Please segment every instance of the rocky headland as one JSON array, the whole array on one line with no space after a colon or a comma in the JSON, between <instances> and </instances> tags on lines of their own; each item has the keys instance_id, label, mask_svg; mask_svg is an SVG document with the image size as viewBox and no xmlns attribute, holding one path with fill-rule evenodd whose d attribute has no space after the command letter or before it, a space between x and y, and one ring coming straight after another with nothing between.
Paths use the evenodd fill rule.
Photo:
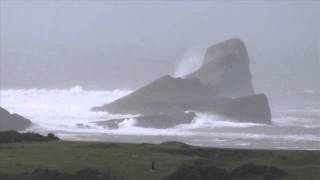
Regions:
<instances>
[{"instance_id":1,"label":"rocky headland","mask_svg":"<svg viewBox=\"0 0 320 180\"><path fill-rule=\"evenodd\" d=\"M204 57L203 65L196 71L182 78L175 78L168 75L162 77L154 81L126 96L108 104L98 107L93 108L94 111L107 111L111 113L126 114L139 114L140 116L136 117L136 126L156 128L169 128L181 124L191 123L192 119L195 117L195 113L189 112L201 112L220 115L235 121L271 124L271 113L267 96L263 94L255 94L252 83L251 73L249 67L249 58L246 46L240 39L231 39L212 46L208 48ZM102 126L110 128L118 128L118 124L126 119L115 119L106 121L96 122L95 123Z\"/></svg>"},{"instance_id":2,"label":"rocky headland","mask_svg":"<svg viewBox=\"0 0 320 180\"><path fill-rule=\"evenodd\" d=\"M31 125L31 121L30 120L23 117L17 114L12 114L8 111L5 109L0 107L0 131L12 130L19 131L24 130Z\"/></svg>"}]
</instances>

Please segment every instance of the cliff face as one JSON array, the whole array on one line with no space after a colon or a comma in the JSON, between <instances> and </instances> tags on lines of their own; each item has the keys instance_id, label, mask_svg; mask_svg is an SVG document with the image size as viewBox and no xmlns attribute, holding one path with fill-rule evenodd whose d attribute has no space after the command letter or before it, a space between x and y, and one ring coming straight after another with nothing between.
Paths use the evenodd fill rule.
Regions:
<instances>
[{"instance_id":1,"label":"cliff face","mask_svg":"<svg viewBox=\"0 0 320 180\"><path fill-rule=\"evenodd\" d=\"M17 114L11 114L6 110L0 107L0 131L12 130L19 131L26 129L27 127L31 125L31 121Z\"/></svg>"},{"instance_id":2,"label":"cliff face","mask_svg":"<svg viewBox=\"0 0 320 180\"><path fill-rule=\"evenodd\" d=\"M219 96L224 97L237 97L246 96L254 94L251 78L251 73L249 67L249 59L248 55L247 50L243 42L239 39L231 39L218 44L212 46L207 49L204 59L204 63L200 69L193 73L187 76L186 78L196 78L200 79L201 83L210 85L216 88L219 92Z\"/></svg>"}]
</instances>

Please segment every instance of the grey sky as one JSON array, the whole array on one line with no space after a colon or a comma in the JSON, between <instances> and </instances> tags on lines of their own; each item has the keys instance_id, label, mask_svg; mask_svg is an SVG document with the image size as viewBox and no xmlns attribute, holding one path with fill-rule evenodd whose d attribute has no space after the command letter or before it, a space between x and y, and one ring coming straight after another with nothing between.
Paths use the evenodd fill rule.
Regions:
<instances>
[{"instance_id":1,"label":"grey sky","mask_svg":"<svg viewBox=\"0 0 320 180\"><path fill-rule=\"evenodd\" d=\"M59 88L81 85L88 88L136 88L166 73L174 73L175 67L186 52L198 47L204 47L234 37L239 37L247 44L251 60L251 69L253 73L256 87L261 88L270 84L285 85L289 88L294 84L308 88L318 87L316 83L320 77L320 3L315 1L305 2L292 1L274 2L263 1L259 2L198 2L194 1L162 2L141 2L79 1L1 1L1 59L2 67L1 72L2 88L36 87Z\"/></svg>"}]
</instances>

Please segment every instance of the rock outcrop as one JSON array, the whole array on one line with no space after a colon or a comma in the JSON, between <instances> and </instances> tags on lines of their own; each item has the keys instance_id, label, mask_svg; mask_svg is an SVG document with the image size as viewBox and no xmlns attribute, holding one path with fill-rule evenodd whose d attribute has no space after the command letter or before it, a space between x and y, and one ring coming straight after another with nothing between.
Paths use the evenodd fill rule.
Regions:
<instances>
[{"instance_id":1,"label":"rock outcrop","mask_svg":"<svg viewBox=\"0 0 320 180\"><path fill-rule=\"evenodd\" d=\"M239 39L231 39L218 44L212 46L208 48L204 58L204 62L201 68L187 76L186 78L196 78L200 79L201 83L210 85L216 88L219 92L219 96L224 97L238 97L252 95L254 94L251 78L251 73L249 67L249 59L248 55L247 50L243 42Z\"/></svg>"},{"instance_id":2,"label":"rock outcrop","mask_svg":"<svg viewBox=\"0 0 320 180\"><path fill-rule=\"evenodd\" d=\"M31 125L31 121L17 114L11 114L6 110L0 107L0 131L11 130L20 131L25 129L29 126Z\"/></svg>"},{"instance_id":3,"label":"rock outcrop","mask_svg":"<svg viewBox=\"0 0 320 180\"><path fill-rule=\"evenodd\" d=\"M249 57L244 43L238 39L231 39L208 48L205 58L204 63L200 69L184 78L174 78L168 75L164 76L126 96L104 106L92 108L93 110L100 111L107 111L112 113L141 115L136 118L136 126L156 128L168 128L185 123L190 123L196 114L184 113L187 111L212 113L221 115L233 120L243 122L249 122L271 124L271 114L267 97L263 94L255 94L252 86L251 75L249 68ZM111 128L118 128L120 123L125 119L115 119L107 121L96 122L96 124Z\"/></svg>"},{"instance_id":4,"label":"rock outcrop","mask_svg":"<svg viewBox=\"0 0 320 180\"><path fill-rule=\"evenodd\" d=\"M255 95L233 99L228 102L221 104L217 107L216 112L240 122L248 122L259 123L272 124L271 119L271 112L268 100L265 94L259 94Z\"/></svg>"},{"instance_id":5,"label":"rock outcrop","mask_svg":"<svg viewBox=\"0 0 320 180\"><path fill-rule=\"evenodd\" d=\"M226 117L235 121L244 122L261 123L268 124L272 124L271 119L271 112L268 100L265 94L258 94L254 95L237 98L229 99L231 98L218 99L214 102L207 104L200 105L197 107L195 107L195 110L210 113L221 115Z\"/></svg>"},{"instance_id":6,"label":"rock outcrop","mask_svg":"<svg viewBox=\"0 0 320 180\"><path fill-rule=\"evenodd\" d=\"M137 90L134 92L109 104L105 105L101 107L96 107L92 110L99 111L107 111L112 113L129 114L153 115L156 114L167 114L182 113L187 109L192 107L200 103L208 101L216 98L216 93L214 88L209 85L205 85L200 83L199 79L190 79L174 78L168 75L166 75Z\"/></svg>"},{"instance_id":7,"label":"rock outcrop","mask_svg":"<svg viewBox=\"0 0 320 180\"><path fill-rule=\"evenodd\" d=\"M225 117L234 121L243 122L259 123L268 124L272 124L271 119L271 112L269 107L269 103L267 98L263 93L255 95L231 99L232 98L221 98L213 100L209 100L192 104L187 105L176 106L176 112L171 112L167 111L163 114L142 115L134 118L136 122L135 123L136 126L148 128L156 128L158 129L171 128L180 124L186 124L191 123L196 115L194 112L182 112L187 110L189 111L202 112L220 115ZM115 129L119 128L121 123L122 123L129 118L124 118L120 119L112 119L112 120L93 122L96 124L104 127L110 129Z\"/></svg>"},{"instance_id":8,"label":"rock outcrop","mask_svg":"<svg viewBox=\"0 0 320 180\"><path fill-rule=\"evenodd\" d=\"M185 113L167 114L157 114L151 115L141 116L134 118L136 127L137 126L147 128L151 128L162 129L171 128L178 125L183 124L187 124L191 123L195 116L195 113L191 112L187 112L189 113ZM124 118L122 119L112 119L112 120L93 122L96 124L109 129L118 129L122 123L126 120L128 119Z\"/></svg>"}]
</instances>

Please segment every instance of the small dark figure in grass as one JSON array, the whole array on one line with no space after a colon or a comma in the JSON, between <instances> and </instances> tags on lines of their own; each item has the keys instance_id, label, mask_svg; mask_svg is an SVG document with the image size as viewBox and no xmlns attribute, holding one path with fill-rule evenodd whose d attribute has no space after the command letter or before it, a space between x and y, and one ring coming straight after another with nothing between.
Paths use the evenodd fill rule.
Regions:
<instances>
[{"instance_id":1,"label":"small dark figure in grass","mask_svg":"<svg viewBox=\"0 0 320 180\"><path fill-rule=\"evenodd\" d=\"M151 165L151 171L155 171L156 169L156 167L155 160L152 160Z\"/></svg>"}]
</instances>

